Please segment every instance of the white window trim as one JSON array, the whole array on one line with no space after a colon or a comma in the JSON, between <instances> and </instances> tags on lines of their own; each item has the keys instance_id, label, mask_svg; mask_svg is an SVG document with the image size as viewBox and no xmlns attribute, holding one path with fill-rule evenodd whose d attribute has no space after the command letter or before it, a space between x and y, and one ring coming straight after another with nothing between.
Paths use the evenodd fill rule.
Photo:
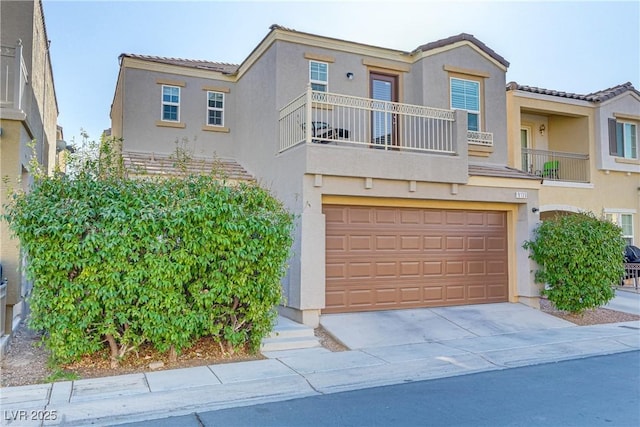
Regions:
<instances>
[{"instance_id":1,"label":"white window trim","mask_svg":"<svg viewBox=\"0 0 640 427\"><path fill-rule=\"evenodd\" d=\"M472 110L462 109L465 111L472 113L477 114L478 118L478 132L482 132L481 108L482 104L481 93L482 85L480 81L476 80L469 79L465 79L460 77L449 77L450 82L449 87L449 91L450 109L454 109L452 102L453 101L452 96L452 80L468 81L474 83L478 85L478 106L479 110Z\"/></svg>"},{"instance_id":2,"label":"white window trim","mask_svg":"<svg viewBox=\"0 0 640 427\"><path fill-rule=\"evenodd\" d=\"M329 92L329 63L321 61L313 60L309 60L309 83L312 84L316 84L325 86L325 92ZM326 66L327 73L327 77L326 81L312 79L311 73L311 67L312 63L323 64Z\"/></svg>"},{"instance_id":3,"label":"white window trim","mask_svg":"<svg viewBox=\"0 0 640 427\"><path fill-rule=\"evenodd\" d=\"M639 124L635 122L626 120L622 120L616 119L616 123L622 124L623 149L624 156L617 156L625 159L638 160L640 157L640 149L639 145L640 145L639 139L640 137L638 129L639 128ZM636 157L627 157L626 143L625 136L625 125L630 125L635 127L636 134L635 137L635 145ZM631 153L628 154L631 156ZM631 144L631 142L628 143Z\"/></svg>"},{"instance_id":4,"label":"white window trim","mask_svg":"<svg viewBox=\"0 0 640 427\"><path fill-rule=\"evenodd\" d=\"M226 101L224 92L216 91L206 91L206 113L205 122L207 126L224 127L225 115L225 105ZM210 93L218 94L222 95L222 108L212 107L209 106L209 95ZM213 124L209 123L209 111L222 111L222 123L218 125L219 124Z\"/></svg>"},{"instance_id":5,"label":"white window trim","mask_svg":"<svg viewBox=\"0 0 640 427\"><path fill-rule=\"evenodd\" d=\"M603 212L605 216L610 215L617 215L618 219L615 223L622 228L621 219L621 215L631 215L631 234L629 235L625 234L624 233L622 237L631 241L631 244L635 244L634 241L634 236L635 232L634 227L634 223L636 211L635 209L605 209Z\"/></svg>"},{"instance_id":6,"label":"white window trim","mask_svg":"<svg viewBox=\"0 0 640 427\"><path fill-rule=\"evenodd\" d=\"M171 122L180 123L180 117L181 109L180 105L181 99L181 87L172 85L161 85L161 108L160 117L161 121L167 122ZM178 103L164 101L164 88L178 88ZM177 120L169 120L164 118L164 105L177 106Z\"/></svg>"}]
</instances>

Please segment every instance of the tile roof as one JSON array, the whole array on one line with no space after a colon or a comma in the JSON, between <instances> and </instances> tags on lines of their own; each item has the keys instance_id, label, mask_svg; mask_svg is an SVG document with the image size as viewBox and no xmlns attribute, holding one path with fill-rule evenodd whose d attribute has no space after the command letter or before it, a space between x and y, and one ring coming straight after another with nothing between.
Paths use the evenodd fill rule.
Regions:
<instances>
[{"instance_id":1,"label":"tile roof","mask_svg":"<svg viewBox=\"0 0 640 427\"><path fill-rule=\"evenodd\" d=\"M467 33L462 33L447 38L424 44L413 50L413 52L403 52L408 54L419 51L427 51L438 48L443 47L462 41L468 41L474 44L483 51L498 62L506 67L509 67L509 62L504 58L472 35ZM270 26L270 30L279 30L304 34L309 34L300 32L294 29L275 24ZM396 49L388 49L392 51ZM321 36L321 37L328 38L328 37Z\"/></svg>"},{"instance_id":2,"label":"tile roof","mask_svg":"<svg viewBox=\"0 0 640 427\"><path fill-rule=\"evenodd\" d=\"M483 176L507 178L514 178L536 180L541 180L541 177L511 167L500 165L476 164L468 164L468 172L470 176Z\"/></svg>"},{"instance_id":3,"label":"tile roof","mask_svg":"<svg viewBox=\"0 0 640 427\"><path fill-rule=\"evenodd\" d=\"M509 62L504 58L472 35L466 33L462 33L447 38L424 44L418 47L415 51L427 51L463 41L469 41L475 45L488 55L504 66L509 68Z\"/></svg>"},{"instance_id":4,"label":"tile roof","mask_svg":"<svg viewBox=\"0 0 640 427\"><path fill-rule=\"evenodd\" d=\"M135 54L123 53L120 58L126 57L172 65L216 71L226 74L235 74L241 65L201 60L194 60L179 58L174 58ZM462 41L468 41L472 43L492 58L506 67L509 67L509 62L471 34L463 33L457 35L418 46L413 52L422 51L427 51L438 48L447 46ZM278 30L302 34L310 34L275 24L268 27L272 31ZM398 51L409 55L411 52ZM320 36L326 39L330 39L330 37ZM344 41L346 40L335 39L334 40ZM387 49L391 51L396 49Z\"/></svg>"},{"instance_id":5,"label":"tile roof","mask_svg":"<svg viewBox=\"0 0 640 427\"><path fill-rule=\"evenodd\" d=\"M239 66L240 65L233 64L200 60L196 60L177 58L172 58L155 56L124 53L120 55L120 58L125 57L160 63L185 67L201 69L220 72L226 74L232 74L236 72Z\"/></svg>"},{"instance_id":6,"label":"tile roof","mask_svg":"<svg viewBox=\"0 0 640 427\"><path fill-rule=\"evenodd\" d=\"M522 85L512 81L506 87L507 91L514 90L519 90L532 93L561 97L598 103L608 100L627 91L631 91L640 96L640 92L633 87L632 83L629 82L585 95L573 93Z\"/></svg>"},{"instance_id":7,"label":"tile roof","mask_svg":"<svg viewBox=\"0 0 640 427\"><path fill-rule=\"evenodd\" d=\"M174 155L160 154L149 152L145 152L123 151L122 156L125 169L130 176L181 176L193 174L212 174L222 179L230 181L246 181L251 182L256 179L250 174L238 163L234 159L208 158L202 158L192 157L179 164Z\"/></svg>"}]
</instances>

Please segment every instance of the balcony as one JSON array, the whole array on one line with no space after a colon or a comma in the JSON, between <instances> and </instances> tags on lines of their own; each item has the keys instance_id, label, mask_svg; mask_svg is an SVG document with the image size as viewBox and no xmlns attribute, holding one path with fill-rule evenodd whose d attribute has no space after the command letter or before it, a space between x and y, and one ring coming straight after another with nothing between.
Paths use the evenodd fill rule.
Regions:
<instances>
[{"instance_id":1,"label":"balcony","mask_svg":"<svg viewBox=\"0 0 640 427\"><path fill-rule=\"evenodd\" d=\"M337 94L309 90L296 98L279 111L279 132L280 138L279 153L301 144L311 144L361 147L389 151L397 151L451 155L457 154L455 111ZM466 137L466 143L485 146L493 146L493 133L468 131Z\"/></svg>"},{"instance_id":2,"label":"balcony","mask_svg":"<svg viewBox=\"0 0 640 427\"><path fill-rule=\"evenodd\" d=\"M19 41L16 46L0 46L0 75L2 79L0 98L0 107L4 109L11 109L20 112L24 112L27 106L25 104L28 99L26 95L29 81L29 77L22 53L22 45ZM4 111L2 116L5 117Z\"/></svg>"},{"instance_id":3,"label":"balcony","mask_svg":"<svg viewBox=\"0 0 640 427\"><path fill-rule=\"evenodd\" d=\"M589 183L589 155L583 154L522 148L522 170L539 176L550 181L557 181L583 183Z\"/></svg>"}]
</instances>

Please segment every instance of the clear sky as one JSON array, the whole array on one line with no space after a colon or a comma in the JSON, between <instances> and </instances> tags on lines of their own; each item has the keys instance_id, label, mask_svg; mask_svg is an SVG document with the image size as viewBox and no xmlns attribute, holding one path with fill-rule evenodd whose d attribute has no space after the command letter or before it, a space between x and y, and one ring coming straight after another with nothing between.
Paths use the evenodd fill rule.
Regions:
<instances>
[{"instance_id":1,"label":"clear sky","mask_svg":"<svg viewBox=\"0 0 640 427\"><path fill-rule=\"evenodd\" d=\"M584 94L629 82L640 90L640 1L611 2L569 1L565 2L477 1L467 2L405 1L253 1L77 1L43 0L48 37L51 41L51 53L57 97L60 113L58 122L64 129L65 141L80 143L80 129L84 128L95 141L110 124L109 113L119 68L118 57L121 53L131 53L235 63L241 63L269 31L269 25L277 24L300 31L377 46L410 51L422 44L464 32L472 34L510 62L506 80L522 84Z\"/></svg>"}]
</instances>

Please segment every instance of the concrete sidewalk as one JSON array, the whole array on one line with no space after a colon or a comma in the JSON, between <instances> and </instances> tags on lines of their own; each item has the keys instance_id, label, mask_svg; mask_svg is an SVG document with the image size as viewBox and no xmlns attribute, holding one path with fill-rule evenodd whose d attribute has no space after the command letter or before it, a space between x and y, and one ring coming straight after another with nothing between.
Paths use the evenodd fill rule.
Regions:
<instances>
[{"instance_id":1,"label":"concrete sidewalk","mask_svg":"<svg viewBox=\"0 0 640 427\"><path fill-rule=\"evenodd\" d=\"M375 345L345 352L331 352L324 348L315 348L264 353L267 359L119 376L1 389L2 425L13 426L66 425L70 426L111 425L188 414L196 411L213 410L400 383L423 380L636 350L640 350L640 321L579 327L572 324L558 324L548 318L550 324L534 329L453 335L414 342ZM491 330L491 319L485 319L485 332ZM477 319L464 327L468 331L476 323ZM506 311L522 307L505 307Z\"/></svg>"}]
</instances>

